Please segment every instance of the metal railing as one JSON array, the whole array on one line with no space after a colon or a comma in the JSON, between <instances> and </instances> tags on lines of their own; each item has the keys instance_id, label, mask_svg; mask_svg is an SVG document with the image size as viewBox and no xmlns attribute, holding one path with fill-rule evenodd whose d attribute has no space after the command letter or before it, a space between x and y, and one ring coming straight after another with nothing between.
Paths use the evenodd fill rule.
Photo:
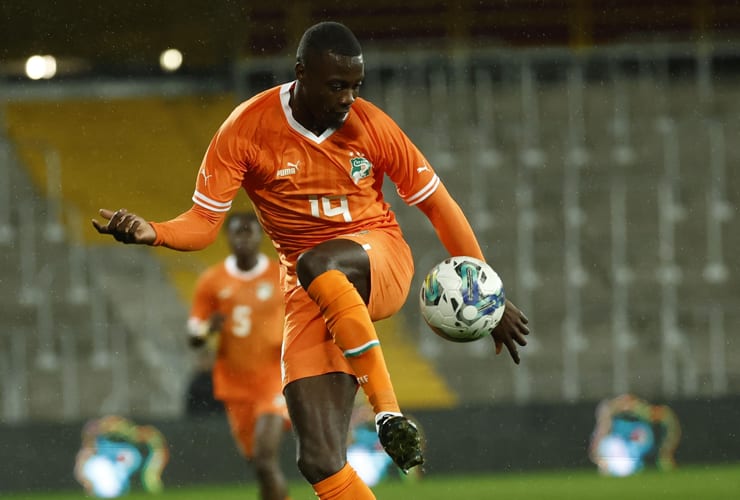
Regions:
<instances>
[{"instance_id":1,"label":"metal railing","mask_svg":"<svg viewBox=\"0 0 740 500\"><path fill-rule=\"evenodd\" d=\"M633 376L650 363L660 394L667 396L736 393L738 348L727 349L740 320L733 304L740 296L730 271L737 267L737 254L726 249L738 240L729 223L738 209L729 173L738 157L729 138L738 133L737 111L727 96L733 86L722 64L740 54L738 45L676 45L625 46L577 51L555 49L424 51L367 54L367 97L384 107L416 141L460 201L482 240L495 242L495 262L508 267L504 280L515 301L532 317L534 333L523 364L511 370L511 385L500 398L524 402L546 398L575 399L644 389ZM26 417L29 410L23 396L37 367L56 370L64 393L64 417L80 412L80 374L72 367L84 365L111 374L111 392L100 408L126 410L135 396L126 386L134 375L127 360L134 356L147 356L149 364L167 364L168 342L155 340L162 325L154 312L143 320L151 334L147 342L128 343L128 329L109 307L94 258L78 238L82 225L78 212L61 201L59 169L64 159L45 148L49 201L38 203L16 199L10 183L0 183L0 245L18 246L18 303L34 311L33 343L13 326L4 337L5 350L1 354L3 418L13 422ZM235 92L244 98L265 87L292 78L291 60L245 60L235 66ZM82 351L72 331L59 326L47 292L54 282L65 284L60 293L70 305L87 307L90 348ZM428 226L408 224L407 209L396 211L417 254L417 270L428 269L445 255ZM451 355L443 341L429 334L415 313L414 291L407 312L418 327L414 333L420 352L434 362ZM466 359L454 369L476 369L490 357L490 344L456 351ZM0 137L0 177L14 177L11 145ZM65 251L64 264L52 269L38 255L54 245ZM687 131L702 138L700 160L684 158ZM692 231L692 261L687 263L677 237ZM180 390L165 371L156 383L167 393ZM660 356L648 358L637 346L648 340L657 344ZM699 303L684 294L688 285L704 288L705 298ZM704 181L686 185L694 170L708 165ZM683 112L676 96L693 99L692 113ZM632 207L650 197L643 214ZM697 340L709 338L709 345L699 350ZM700 192L702 203L687 206ZM151 269L144 274L155 278L161 270ZM595 379L606 380L594 390ZM157 283L139 285L154 290ZM593 228L603 228L594 239ZM687 309L696 320L687 321Z\"/></svg>"},{"instance_id":2,"label":"metal railing","mask_svg":"<svg viewBox=\"0 0 740 500\"><path fill-rule=\"evenodd\" d=\"M738 62L740 45L734 43L636 44L577 50L554 48L523 50L500 49L365 53L367 81L362 93L385 108L418 144L460 200L481 238L503 230L514 271L508 278L516 292L516 301L535 318L539 335L552 337L552 321L561 318L560 350L546 349L535 336L527 355L536 358L560 356L560 397L569 400L592 396L582 384L595 376L581 361L596 354L610 370L601 391L615 393L641 389L633 374L644 361L637 346L649 335L660 344L659 392L666 396L695 395L708 390L698 380L711 371L712 395L740 389L728 386L728 352L721 350L728 328L738 328L740 319L725 306L714 304L702 315L704 326L687 326L686 311L704 308L682 294L697 272L676 254L681 252L676 232L693 231L692 235L707 242L703 278L696 286L716 286L718 295L727 293L730 266L724 249L729 234L727 225L738 204L727 195L725 135L737 133L737 123L727 122L738 110L723 109L717 103L732 90L733 64ZM290 60L243 60L236 65L237 95L245 98L264 87L292 79ZM525 401L542 397L537 369L519 368L512 378L511 399ZM411 227L406 236L423 241L419 269L425 269L444 256L430 233ZM689 223L684 197L694 188L705 189L706 224ZM708 143L700 162L684 159L687 128L707 131ZM543 270L542 247L562 256L561 289L551 290L552 272ZM419 350L433 360L445 356L446 349L419 324ZM505 214L496 213L490 200L499 188L513 191L512 206ZM589 296L594 273L605 277L611 288L603 303ZM654 233L657 255L640 255L643 235L633 236L641 224ZM559 311L547 319L536 316L549 294L558 296ZM635 214L632 206L636 197L650 196L655 213ZM711 332L711 348L702 360L693 349L702 337L702 328ZM688 176L709 164L706 187L686 185ZM609 101L599 107L603 127L594 128L593 108L595 91ZM656 316L657 329L647 332L635 322L645 311ZM597 249L583 231L595 225L607 227ZM555 115L543 96L556 92L563 102ZM592 331L599 315L607 321L599 331L611 336L607 343ZM602 193L606 209L592 215L594 194ZM643 299L645 286L652 287L650 303L635 304ZM656 271L652 278L643 272L648 257ZM683 112L681 99L691 99L692 113ZM637 172L647 162L652 173L641 178ZM560 210L560 227L553 225L552 210ZM471 357L485 356L485 349L470 349ZM593 253L605 255L594 270ZM396 211L402 223L408 218L402 209ZM557 205L542 205L543 196ZM563 124L553 136L553 123Z\"/></svg>"}]
</instances>

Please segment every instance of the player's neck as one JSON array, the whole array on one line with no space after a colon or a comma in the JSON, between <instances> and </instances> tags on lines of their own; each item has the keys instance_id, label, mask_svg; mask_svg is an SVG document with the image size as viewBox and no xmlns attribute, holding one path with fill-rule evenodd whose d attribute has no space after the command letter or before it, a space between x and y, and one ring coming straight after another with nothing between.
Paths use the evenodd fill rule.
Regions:
<instances>
[{"instance_id":1,"label":"player's neck","mask_svg":"<svg viewBox=\"0 0 740 500\"><path fill-rule=\"evenodd\" d=\"M235 254L236 263L237 267L240 271L249 271L253 269L257 265L258 261L258 254L242 255Z\"/></svg>"},{"instance_id":2,"label":"player's neck","mask_svg":"<svg viewBox=\"0 0 740 500\"><path fill-rule=\"evenodd\" d=\"M306 106L302 104L299 97L297 97L298 82L296 82L295 86L290 89L290 96L289 105L294 119L304 127L316 135L319 136L325 132L328 127L320 125L317 122Z\"/></svg>"}]
</instances>

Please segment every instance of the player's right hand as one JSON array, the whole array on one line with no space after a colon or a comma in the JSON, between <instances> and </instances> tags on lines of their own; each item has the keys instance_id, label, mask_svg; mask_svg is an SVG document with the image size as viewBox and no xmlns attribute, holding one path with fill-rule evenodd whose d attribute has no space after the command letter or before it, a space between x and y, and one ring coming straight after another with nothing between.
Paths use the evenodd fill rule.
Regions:
<instances>
[{"instance_id":1,"label":"player's right hand","mask_svg":"<svg viewBox=\"0 0 740 500\"><path fill-rule=\"evenodd\" d=\"M116 211L105 209L100 209L99 213L108 223L102 224L95 219L92 219L92 223L96 230L101 234L110 234L118 241L129 244L152 244L155 240L156 234L153 228L146 220L141 217L129 212L125 209L120 209Z\"/></svg>"}]
</instances>

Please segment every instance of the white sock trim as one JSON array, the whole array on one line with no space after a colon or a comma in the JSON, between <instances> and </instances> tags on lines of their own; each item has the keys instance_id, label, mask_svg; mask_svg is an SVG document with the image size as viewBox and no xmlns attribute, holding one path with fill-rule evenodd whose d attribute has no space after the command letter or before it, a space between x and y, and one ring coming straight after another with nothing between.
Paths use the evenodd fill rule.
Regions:
<instances>
[{"instance_id":1,"label":"white sock trim","mask_svg":"<svg viewBox=\"0 0 740 500\"><path fill-rule=\"evenodd\" d=\"M403 414L399 412L380 412L375 415L375 419L376 431L377 433L379 430L379 424L382 419L387 416L403 416Z\"/></svg>"}]
</instances>

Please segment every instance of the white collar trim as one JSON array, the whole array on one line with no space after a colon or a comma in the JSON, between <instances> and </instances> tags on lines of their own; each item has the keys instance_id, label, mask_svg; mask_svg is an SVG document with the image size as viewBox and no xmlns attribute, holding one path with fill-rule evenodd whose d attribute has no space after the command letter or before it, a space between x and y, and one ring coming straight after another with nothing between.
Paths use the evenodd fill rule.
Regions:
<instances>
[{"instance_id":1,"label":"white collar trim","mask_svg":"<svg viewBox=\"0 0 740 500\"><path fill-rule=\"evenodd\" d=\"M241 270L237 265L237 261L235 255L229 255L225 260L225 266L228 273L229 274L234 277L245 281L253 279L263 273L267 268L269 264L269 260L266 255L260 253L257 257L257 262L253 268L249 270Z\"/></svg>"},{"instance_id":2,"label":"white collar trim","mask_svg":"<svg viewBox=\"0 0 740 500\"><path fill-rule=\"evenodd\" d=\"M280 96L283 112L289 124L294 130L313 142L320 144L338 130L335 128L327 128L322 134L318 136L299 123L293 116L292 110L289 105L291 93L289 92L296 82L294 81L283 84L280 89ZM344 117L345 121L347 116Z\"/></svg>"}]
</instances>

